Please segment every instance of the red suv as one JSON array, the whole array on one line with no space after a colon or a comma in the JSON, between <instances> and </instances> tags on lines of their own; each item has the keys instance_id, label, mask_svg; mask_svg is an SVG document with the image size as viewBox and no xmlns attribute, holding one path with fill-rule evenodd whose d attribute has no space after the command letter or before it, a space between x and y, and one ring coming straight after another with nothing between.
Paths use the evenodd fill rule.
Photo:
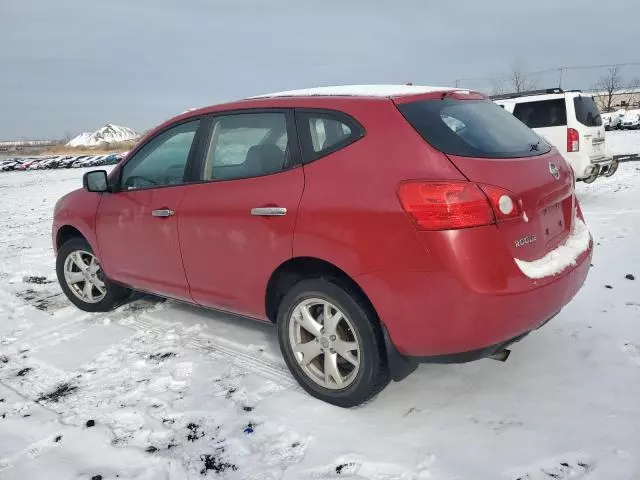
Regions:
<instances>
[{"instance_id":1,"label":"red suv","mask_svg":"<svg viewBox=\"0 0 640 480\"><path fill-rule=\"evenodd\" d=\"M152 130L110 174L97 170L84 174L84 189L72 192L56 203L53 233L59 283L71 302L86 311L107 311L126 300L131 290L143 291L276 323L282 355L295 378L313 396L340 406L354 406L376 395L390 381L405 378L419 362L464 362L505 352L505 347L545 323L567 304L586 280L593 246L575 196L573 172L559 153L525 125L480 94L463 90L409 86L326 87L281 93L187 112Z\"/></svg>"}]
</instances>

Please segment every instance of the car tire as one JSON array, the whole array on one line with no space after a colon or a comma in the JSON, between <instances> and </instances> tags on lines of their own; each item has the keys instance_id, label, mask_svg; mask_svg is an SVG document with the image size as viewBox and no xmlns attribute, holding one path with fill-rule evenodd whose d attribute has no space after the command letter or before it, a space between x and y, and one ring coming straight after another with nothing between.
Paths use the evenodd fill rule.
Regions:
<instances>
[{"instance_id":1,"label":"car tire","mask_svg":"<svg viewBox=\"0 0 640 480\"><path fill-rule=\"evenodd\" d=\"M72 238L64 243L59 250L56 259L56 270L58 281L67 298L78 308L87 312L104 312L109 311L124 303L131 294L130 290L114 283L104 276L99 262L88 242L82 238Z\"/></svg>"},{"instance_id":2,"label":"car tire","mask_svg":"<svg viewBox=\"0 0 640 480\"><path fill-rule=\"evenodd\" d=\"M356 406L374 397L389 383L390 377L382 332L377 316L362 295L342 286L338 279L305 279L296 283L284 297L279 306L277 322L279 343L285 361L295 379L312 396L328 403L345 408ZM311 360L305 363L303 350ZM325 318L332 318L331 322L326 323ZM303 311L311 316L312 323Z\"/></svg>"}]
</instances>

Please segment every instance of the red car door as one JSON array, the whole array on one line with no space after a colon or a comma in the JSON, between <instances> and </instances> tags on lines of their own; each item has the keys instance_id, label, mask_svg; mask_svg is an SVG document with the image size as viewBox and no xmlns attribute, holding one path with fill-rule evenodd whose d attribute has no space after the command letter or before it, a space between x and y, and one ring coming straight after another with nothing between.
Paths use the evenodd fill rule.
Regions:
<instances>
[{"instance_id":1,"label":"red car door","mask_svg":"<svg viewBox=\"0 0 640 480\"><path fill-rule=\"evenodd\" d=\"M265 316L265 291L269 278L276 268L292 256L293 235L297 211L304 185L304 175L300 163L292 113L284 111L256 112L218 115L212 118L209 144L205 151L200 168L200 177L204 182L189 187L182 202L178 219L183 259L192 297L197 303L260 318Z\"/></svg>"},{"instance_id":2,"label":"red car door","mask_svg":"<svg viewBox=\"0 0 640 480\"><path fill-rule=\"evenodd\" d=\"M141 290L162 294L179 299L191 301L181 256L177 224L181 204L187 188L184 180L187 163L195 154L194 140L199 127L199 119L167 128L151 139L133 154L122 167L117 192L103 195L97 213L96 230L102 265L107 276L112 279Z\"/></svg>"}]
</instances>

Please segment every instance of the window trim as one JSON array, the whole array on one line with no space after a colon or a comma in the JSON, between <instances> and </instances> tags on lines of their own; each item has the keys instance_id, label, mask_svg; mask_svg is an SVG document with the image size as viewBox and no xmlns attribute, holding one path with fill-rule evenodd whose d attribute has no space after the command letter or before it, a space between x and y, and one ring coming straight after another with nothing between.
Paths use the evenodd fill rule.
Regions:
<instances>
[{"instance_id":1,"label":"window trim","mask_svg":"<svg viewBox=\"0 0 640 480\"><path fill-rule=\"evenodd\" d=\"M297 126L295 120L293 108L274 107L272 108L249 108L217 111L206 115L207 122L201 124L202 134L199 140L197 157L189 173L192 180L191 184L215 183L266 177L281 174L302 166L302 154L298 139ZM257 176L240 177L229 179L212 179L206 180L201 178L206 160L205 156L210 144L215 118L223 116L239 115L244 114L259 114L263 113L284 113L287 132L287 145L291 153L291 164L283 170Z\"/></svg>"},{"instance_id":2,"label":"window trim","mask_svg":"<svg viewBox=\"0 0 640 480\"><path fill-rule=\"evenodd\" d=\"M206 116L200 115L186 118L170 124L163 128L145 141L137 145L131 152L123 163L118 166L118 170L113 183L113 193L130 193L158 189L178 187L194 183L192 180L192 166L199 151L199 147L200 137L202 136L203 128L207 126L205 122ZM194 136L187 159L182 183L173 185L162 185L138 188L129 190L122 188L122 177L124 168L143 148L155 140L161 135L174 128L195 121L200 122Z\"/></svg>"},{"instance_id":3,"label":"window trim","mask_svg":"<svg viewBox=\"0 0 640 480\"><path fill-rule=\"evenodd\" d=\"M305 165L320 159L346 147L364 138L366 134L364 127L354 118L350 115L338 110L322 108L295 108L295 115L299 141L302 153L302 160ZM346 124L351 130L351 135L325 149L315 153L313 146L312 138L308 120L314 116L325 117Z\"/></svg>"}]
</instances>

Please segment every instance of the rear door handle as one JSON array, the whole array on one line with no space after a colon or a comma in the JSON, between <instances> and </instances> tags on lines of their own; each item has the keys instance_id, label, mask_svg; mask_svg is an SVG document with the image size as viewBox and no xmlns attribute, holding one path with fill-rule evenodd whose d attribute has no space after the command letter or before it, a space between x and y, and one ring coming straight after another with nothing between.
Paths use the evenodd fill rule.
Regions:
<instances>
[{"instance_id":1,"label":"rear door handle","mask_svg":"<svg viewBox=\"0 0 640 480\"><path fill-rule=\"evenodd\" d=\"M283 216L287 214L287 209L282 207L260 207L256 208L251 208L251 215L256 216Z\"/></svg>"},{"instance_id":2,"label":"rear door handle","mask_svg":"<svg viewBox=\"0 0 640 480\"><path fill-rule=\"evenodd\" d=\"M158 209L152 211L152 216L155 217L168 217L173 216L175 212L173 210L169 209Z\"/></svg>"}]
</instances>

